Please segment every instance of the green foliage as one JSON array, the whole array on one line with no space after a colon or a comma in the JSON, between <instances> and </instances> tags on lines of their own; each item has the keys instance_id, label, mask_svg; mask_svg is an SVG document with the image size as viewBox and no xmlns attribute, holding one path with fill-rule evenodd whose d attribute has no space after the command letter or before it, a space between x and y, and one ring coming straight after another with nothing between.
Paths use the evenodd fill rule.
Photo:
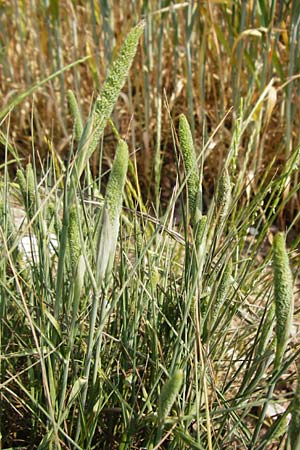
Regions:
<instances>
[{"instance_id":1,"label":"green foliage","mask_svg":"<svg viewBox=\"0 0 300 450\"><path fill-rule=\"evenodd\" d=\"M268 177L248 196L241 195L245 190L235 189L234 175L223 172L209 210L191 228L187 227L184 204L182 221L174 223L174 211L185 185L185 179L176 188L163 217L154 216L153 212L133 207L138 196L127 175L129 153L127 143L119 140L106 187L105 199L98 202L86 197L88 177L84 179L81 191L64 217L62 231L59 213L67 204L69 184L63 194L57 186L51 189L46 176L37 184L38 176L32 168L17 173L18 185L7 180L0 194L20 196L27 211L28 192L36 209L30 233L29 255L14 251L27 235L26 223L17 233L10 207L4 208L1 235L9 247L3 246L0 262L2 368L3 388L8 402L4 401L4 411L21 399L31 418L33 437L30 446L49 448L63 442L66 447L91 449L95 438L103 448L113 439L120 445L156 447L164 443L175 448L226 448L236 442L243 448L277 444L281 427L286 424L286 416L272 422L264 438L260 439L274 388L280 389L280 378L294 364L298 350L286 352L290 330L292 281L284 234L275 235L273 249L268 247L267 234L287 199L282 194L294 166L292 161L283 174L268 181ZM275 297L277 350L275 368L272 363L274 311L271 306L273 291ZM249 431L249 422L258 403L265 405L257 420L254 434ZM253 222L261 232L252 236L248 231ZM271 283L270 262L273 258L274 292ZM159 390L163 373L171 376ZM51 241L53 232L60 233L54 247ZM64 260L65 271L59 269L59 260ZM61 277L61 291L57 290L57 277ZM293 161L297 161L300 153L296 148ZM52 165L49 170L50 180L55 170ZM288 439L297 439L291 430ZM37 252L40 258L32 257L31 252ZM11 423L12 430L22 425ZM104 432L98 433L100 422ZM123 202L130 207L122 210ZM37 355L32 363L32 354Z\"/></svg>"},{"instance_id":2,"label":"green foliage","mask_svg":"<svg viewBox=\"0 0 300 450\"><path fill-rule=\"evenodd\" d=\"M295 393L293 401L292 399L291 418L289 428L288 445L287 449L290 450L294 449L295 450L299 450L300 446L300 377L298 372L297 385Z\"/></svg>"}]
</instances>

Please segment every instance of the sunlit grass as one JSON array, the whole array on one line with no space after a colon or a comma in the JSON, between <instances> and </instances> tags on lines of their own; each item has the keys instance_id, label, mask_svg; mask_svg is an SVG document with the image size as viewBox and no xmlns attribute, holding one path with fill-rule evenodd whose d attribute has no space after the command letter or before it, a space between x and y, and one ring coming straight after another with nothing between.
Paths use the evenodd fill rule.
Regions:
<instances>
[{"instance_id":1,"label":"sunlit grass","mask_svg":"<svg viewBox=\"0 0 300 450\"><path fill-rule=\"evenodd\" d=\"M299 354L297 339L285 333L283 345L277 335L277 346L281 345L279 366L274 354L277 331L274 299L283 295L276 259L274 263L275 283L273 288L271 228L288 199L283 194L299 155L295 149L284 173L270 178L268 174L258 183L244 179L238 189L234 187L239 175L235 170L235 159L229 154L219 178L219 186L207 214L189 225L190 213L185 192L189 176L178 173L178 183L164 215L160 217L144 213L132 206L110 213L112 199L120 203L119 193L110 194L110 188L117 189L117 179L125 183L123 197L126 204L133 205L137 194L129 179L125 180L118 149L112 171L104 202L86 197L84 184L76 193L66 226L60 213L68 193L48 186L47 177L37 183L37 177L31 166L19 177L19 187L9 179L7 170L2 189L1 237L3 242L1 257L1 337L2 403L3 407L2 440L11 444L9 427L27 430L31 437L30 448L130 448L136 446L151 448L230 448L233 444L243 448L264 449L284 441L288 428L287 416L293 397L282 390L281 383L285 377L292 389L295 377L294 366ZM19 232L14 222L11 206L14 196L27 214L27 221ZM58 261L63 257L64 267L61 277L61 291L57 290ZM274 401L284 409L280 416L272 418L270 408ZM25 235L31 238L31 246L25 250L19 244ZM294 418L290 439L296 443L298 429ZM21 404L20 414L9 423L6 418ZM174 215L178 201L181 205L181 220ZM114 259L115 240L110 233L118 233L117 251ZM62 232L64 225L68 229L66 247ZM120 215L120 231L112 222ZM293 271L297 258L289 260ZM51 244L53 234L57 236L58 242ZM23 445L18 434L15 443ZM224 185L226 192L226 209L224 205ZM174 152L180 151L174 142Z\"/></svg>"},{"instance_id":2,"label":"sunlit grass","mask_svg":"<svg viewBox=\"0 0 300 450\"><path fill-rule=\"evenodd\" d=\"M294 230L298 217L293 208L299 196L298 170L299 152L297 131L290 131L297 116L293 99L298 81L290 78L296 73L298 61L287 63L298 51L287 32L290 28L298 37L297 2L288 3L246 2L183 2L170 6L168 2L120 2L119 8L109 8L105 0L82 8L61 2L41 3L39 20L34 2L13 2L5 7L17 30L14 43L20 45L22 56L19 73L5 33L1 34L7 91L15 81L32 87L3 106L0 141L3 151L0 186L0 338L1 349L0 420L0 448L75 449L238 449L256 450L284 448L293 450L299 446L299 377L297 373L299 350L297 330L299 242ZM172 183L166 187L164 158L172 162ZM23 151L16 139L26 130L32 141ZM39 90L47 81L37 84L36 69L41 80L58 70L45 91ZM86 65L64 66L89 53ZM79 39L78 32L85 22L90 31L85 40ZM134 29L126 19L125 6L138 24ZM72 131L61 154L56 146ZM40 162L40 152L47 141L48 156ZM26 35L25 18L32 24L32 34ZM100 91L93 102L92 87ZM15 177L10 159L18 169ZM124 45L120 42L132 28ZM28 96L35 92L34 105Z\"/></svg>"}]
</instances>

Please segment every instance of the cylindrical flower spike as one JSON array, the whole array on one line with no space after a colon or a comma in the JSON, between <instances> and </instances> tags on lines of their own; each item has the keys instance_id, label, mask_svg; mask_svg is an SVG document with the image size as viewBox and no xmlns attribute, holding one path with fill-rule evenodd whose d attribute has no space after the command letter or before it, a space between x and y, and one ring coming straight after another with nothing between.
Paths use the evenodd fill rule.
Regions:
<instances>
[{"instance_id":1,"label":"cylindrical flower spike","mask_svg":"<svg viewBox=\"0 0 300 450\"><path fill-rule=\"evenodd\" d=\"M285 237L283 233L277 233L274 239L273 246L273 260L274 282L275 316L276 314L276 345L275 368L280 366L283 356L287 346L292 324L293 316L293 278L289 264L289 260L285 243Z\"/></svg>"},{"instance_id":2,"label":"cylindrical flower spike","mask_svg":"<svg viewBox=\"0 0 300 450\"><path fill-rule=\"evenodd\" d=\"M143 31L145 24L143 20L130 31L118 55L113 63L109 74L97 99L91 116L88 121L83 131L78 147L78 155L76 163L73 168L71 175L71 188L69 198L72 203L74 190L87 162L93 153L105 128L107 121L111 114L120 92L124 85L131 65L136 52L139 39Z\"/></svg>"},{"instance_id":3,"label":"cylindrical flower spike","mask_svg":"<svg viewBox=\"0 0 300 450\"><path fill-rule=\"evenodd\" d=\"M99 238L97 258L97 278L98 282L102 282L105 276L109 276L111 272L113 264L119 229L119 222L122 205L122 197L125 184L129 158L128 147L125 141L121 140L120 139L116 152L112 168L107 185L105 198L102 225Z\"/></svg>"},{"instance_id":4,"label":"cylindrical flower spike","mask_svg":"<svg viewBox=\"0 0 300 450\"><path fill-rule=\"evenodd\" d=\"M229 174L227 169L225 167L220 177L218 183L217 187L216 200L216 205L217 211L216 213L220 221L227 217L230 205L231 197L231 183Z\"/></svg>"},{"instance_id":5,"label":"cylindrical flower spike","mask_svg":"<svg viewBox=\"0 0 300 450\"><path fill-rule=\"evenodd\" d=\"M165 383L161 391L160 398L159 396L158 419L160 425L164 425L163 424L171 409L179 393L183 380L183 372L181 369L177 369L173 374L169 380Z\"/></svg>"},{"instance_id":6,"label":"cylindrical flower spike","mask_svg":"<svg viewBox=\"0 0 300 450\"><path fill-rule=\"evenodd\" d=\"M82 135L83 131L83 127L82 120L76 98L72 90L68 90L68 91L67 95L71 113L74 124L74 128L75 136L76 140L79 141Z\"/></svg>"},{"instance_id":7,"label":"cylindrical flower spike","mask_svg":"<svg viewBox=\"0 0 300 450\"><path fill-rule=\"evenodd\" d=\"M218 290L216 296L215 302L213 306L212 315L212 320L214 321L216 320L220 310L226 297L231 281L232 269L233 265L232 264L232 260L230 259L226 265L226 267L224 268L220 282L218 286Z\"/></svg>"},{"instance_id":8,"label":"cylindrical flower spike","mask_svg":"<svg viewBox=\"0 0 300 450\"><path fill-rule=\"evenodd\" d=\"M201 216L201 202L200 193L199 174L195 150L191 131L187 120L184 114L181 114L179 121L179 137L180 143L183 159L187 180L188 195L189 201L189 208L191 219L192 224L196 224Z\"/></svg>"},{"instance_id":9,"label":"cylindrical flower spike","mask_svg":"<svg viewBox=\"0 0 300 450\"><path fill-rule=\"evenodd\" d=\"M34 174L32 166L29 162L26 167L26 178L22 169L17 169L17 179L23 199L27 214L30 219L32 218L34 213L35 199L35 183Z\"/></svg>"},{"instance_id":10,"label":"cylindrical flower spike","mask_svg":"<svg viewBox=\"0 0 300 450\"><path fill-rule=\"evenodd\" d=\"M71 262L73 270L76 271L77 266L79 257L82 253L79 228L80 227L78 217L78 212L75 205L71 207L69 219L68 232L69 243L70 253Z\"/></svg>"}]
</instances>

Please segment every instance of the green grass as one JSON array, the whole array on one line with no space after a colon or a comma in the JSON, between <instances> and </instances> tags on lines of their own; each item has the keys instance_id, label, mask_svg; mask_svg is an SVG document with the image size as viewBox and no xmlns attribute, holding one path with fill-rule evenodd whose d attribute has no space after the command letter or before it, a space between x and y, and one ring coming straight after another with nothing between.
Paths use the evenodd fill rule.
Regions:
<instances>
[{"instance_id":1,"label":"green grass","mask_svg":"<svg viewBox=\"0 0 300 450\"><path fill-rule=\"evenodd\" d=\"M189 120L180 110L179 123L166 98L167 120L164 124L171 139L168 151L173 153L175 178L174 186L167 202L161 200L160 189L163 178L162 151L162 72L158 73L156 104L154 168L154 206L146 201L135 154L135 136L121 140L118 119L113 110L130 69L144 23L133 28L118 52L85 124L80 109L80 91L68 92L74 131L66 163L53 151L42 164L38 164L38 146L32 141L32 163L22 169L22 160L10 139L10 115L4 120L1 140L4 150L3 176L0 185L0 319L1 369L0 448L71 449L227 449L238 448L250 450L299 448L299 377L296 373L300 350L297 336L291 336L295 301L297 313L298 254L299 239L295 235L295 215L290 227L281 226L283 213L292 200L298 197L300 187L296 176L300 150L287 130L288 148L279 171L275 158L265 164L258 158L266 135L265 120L272 112L273 79L269 83L267 66L257 68L258 52L255 33L248 32L246 3L220 4L227 26L231 30L234 118L228 146L215 165L214 195L206 191L207 175L205 163L214 151L214 143L223 136L226 117L222 112L210 134L204 119L202 146L198 145L196 111L205 98L203 66L198 74L200 83L193 84L193 44L195 37L209 32L206 24L193 25L204 7L181 5L169 12L168 2L159 2L160 12L153 11L151 2L144 1L142 7L146 25L144 37L146 64L151 65L153 24L159 25L158 46L162 50L164 40L170 42L164 31L164 21L172 20L174 41L181 36L180 25L184 19ZM59 52L62 37L57 2L51 2L49 25L52 71L56 70L61 102L66 91L63 69L64 61ZM103 137L105 126L117 139L109 173L104 170L94 177L89 165ZM261 31L266 55L270 21L279 21L285 10L274 13L275 1L268 6L262 0L253 16L266 28ZM103 24L103 34L112 37L112 13L105 2L100 2ZM246 70L255 75L247 97L243 96L240 75ZM218 41L227 49L224 33L217 23L211 23L215 47ZM97 24L101 15L92 1L93 39L97 40ZM13 204L24 211L24 223L19 231L14 216ZM99 60L95 57L90 63L95 83L99 83ZM150 94L144 98L145 116L150 123ZM36 117L34 109L31 116L31 135L35 137ZM145 89L152 89L146 70L142 76ZM19 168L15 178L10 171L11 157ZM219 77L218 90L226 111L222 81ZM270 414L275 404L282 406L282 412L275 417ZM30 241L26 256L21 246L25 235ZM216 48L216 66L221 75L221 55ZM65 126L66 111L60 107L61 127ZM113 52L110 41L105 50L107 59ZM15 108L22 96L13 100L9 108ZM19 26L20 35L24 33L21 14ZM132 2L131 8L138 10L139 2ZM203 46L198 56L205 58Z\"/></svg>"},{"instance_id":2,"label":"green grass","mask_svg":"<svg viewBox=\"0 0 300 450\"><path fill-rule=\"evenodd\" d=\"M295 341L290 347L286 331L280 366L275 358L276 320L272 306L280 289L275 260L275 283L273 288L272 252L270 228L287 200L282 194L298 157L297 149L282 175L263 180L255 193L245 184L250 193L248 199L235 188L230 156L226 162L231 184L230 201L223 210L217 193L204 220L200 219L200 235L189 227L185 193L186 177L179 173L177 187L164 215L157 217L129 206L135 203L134 186L127 179L123 195L125 207L120 214L120 230L106 221L119 217L120 209L110 214L111 202L110 186L123 192L122 176L115 164L127 164L117 158L109 178L121 181L120 187L109 181L103 203L86 197L84 184L77 192L65 226L60 214L69 188L61 192L59 184L49 189L53 166L39 184L31 166L18 179L26 180L20 186L10 181L7 170L2 189L1 237L3 242L1 258L1 369L2 439L6 445L30 448L132 448L136 446L152 448L231 448L234 442L242 448L264 449L285 439L287 424L284 418L261 420L262 406L274 402L282 404L287 412L294 397L281 388L283 377L292 386L299 347ZM23 236L16 230L10 204L17 197L27 213L29 223L22 233L36 238L38 255L25 260L18 244ZM182 221L175 224L175 204L180 201L182 209ZM58 263L63 258L61 290L57 291ZM58 246L51 252L50 233L58 236ZM177 377L173 391L166 395L173 378ZM253 438L253 429L260 427L259 440ZM250 225L258 230L257 237L249 234ZM111 233L119 236L114 263L115 241ZM279 420L283 434L278 437L276 424ZM17 434L13 445L10 435L14 429ZM67 225L66 246L63 232ZM14 420L8 423L10 414Z\"/></svg>"}]
</instances>

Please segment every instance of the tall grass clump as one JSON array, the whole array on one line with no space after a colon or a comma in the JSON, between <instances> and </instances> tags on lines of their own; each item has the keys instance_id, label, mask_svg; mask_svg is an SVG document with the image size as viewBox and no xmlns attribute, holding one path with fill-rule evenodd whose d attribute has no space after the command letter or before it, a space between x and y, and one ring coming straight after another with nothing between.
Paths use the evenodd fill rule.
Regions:
<instances>
[{"instance_id":1,"label":"tall grass clump","mask_svg":"<svg viewBox=\"0 0 300 450\"><path fill-rule=\"evenodd\" d=\"M91 156L94 152L105 127L107 121L111 113L126 79L130 67L137 49L138 41L143 31L144 23L142 22L131 30L119 52L112 66L108 76L100 93L96 100L93 110L83 130L78 145L77 154L71 170L66 179L68 186L65 197L64 212L64 225L61 236L62 243L62 247L59 260L59 273L57 282L55 315L57 316L60 307L62 290L64 264L66 249L66 242L67 226L69 218L69 209L72 205L74 201L76 189L83 171ZM75 115L75 124L79 119L74 96L70 95L73 112Z\"/></svg>"},{"instance_id":2,"label":"tall grass clump","mask_svg":"<svg viewBox=\"0 0 300 450\"><path fill-rule=\"evenodd\" d=\"M89 177L84 177L69 196L72 162L65 169L65 191L61 191L61 179L51 186L56 173L55 162L51 160L47 171L40 180L35 165L17 173L15 183L6 172L6 181L1 186L1 199L9 198L0 223L3 246L1 257L1 390L3 409L1 427L4 445L24 445L31 448L72 448L76 449L113 448L129 449L133 447L184 449L230 448L234 445L244 448L260 449L297 442L297 396L288 399L281 382L294 383L293 368L300 350L294 341L287 352L293 309L293 285L292 268L298 256L288 259L287 245L289 233L276 232L271 246L272 232L288 199L283 193L300 154L298 147L281 174L253 180L251 184L237 170L238 164L243 165L230 149L215 183L215 190L205 215L198 204L192 217L190 198L200 199L204 177L201 161L206 151L205 145L196 156L193 138L186 145L182 124L190 137L188 121L181 115L177 137L174 132L174 153L181 146L184 172L178 163L177 184L162 217L155 216L139 196L137 176L130 161L127 142L119 138L102 202L89 195ZM233 144L235 149L239 147L248 118L240 116ZM282 405L278 417L271 414L273 401ZM14 203L23 214L18 225L14 218ZM12 413L20 403L23 407L17 417ZM190 185L189 174L194 171L195 183ZM181 218L175 217L178 204L181 208ZM9 429L16 430L13 444ZM29 237L30 245L25 247L22 240ZM289 426L287 420L291 410L293 415ZM299 187L290 193L299 194ZM11 424L4 418L12 416Z\"/></svg>"},{"instance_id":3,"label":"tall grass clump","mask_svg":"<svg viewBox=\"0 0 300 450\"><path fill-rule=\"evenodd\" d=\"M54 132L50 158L39 164L39 138L44 136L40 109L31 108L32 162L28 166L10 133L15 110L1 123L0 144L4 150L3 176L0 180L0 402L0 448L91 450L95 449L124 450L135 448L180 450L191 449L205 450L230 449L264 450L299 446L299 384L295 373L300 353L295 320L295 337L291 335L293 308L293 286L298 286L299 242L295 228L299 215L284 216L288 204L299 197L300 185L296 183L300 150L289 133L285 136L291 145L278 171L277 160L266 156L269 125L284 113L274 101L274 90L286 103L285 80L285 76L278 50L285 55L291 22L284 1L278 10L273 2L250 3L182 2L126 2L126 15L146 18L132 29L122 46L115 30L125 17L123 0L119 9L102 2L89 2L90 17L74 3L51 2L51 10L41 4L40 13L45 19L45 28L30 20L35 33L25 34L26 3L13 2L7 9L16 20L28 81L32 79L25 41L41 36L41 54L50 53L54 74L44 99L59 95L59 102L54 102L60 117L57 135L65 133L69 156L66 162L61 157ZM91 34L87 33L85 53L89 53L86 84L98 86L107 67L102 54L114 61L85 122L88 99L83 88L83 64L64 77L63 30L70 30L61 19L64 10L75 39L70 51L76 60L82 44L76 34L79 11L92 24ZM125 82L144 27L143 66L138 59L124 91ZM64 94L68 97L73 123L73 135L68 133L69 118L62 106ZM102 137L98 172L88 167ZM139 170L138 156L156 168ZM169 79L170 57L176 57L176 69ZM4 32L2 57L11 47ZM108 121L113 129L113 139L103 134ZM8 77L18 77L11 67L4 67ZM170 181L170 195L163 196L163 187ZM110 117L121 94L122 99L115 111L113 123ZM297 22L293 16L292 25L297 36ZM112 40L121 51L112 52ZM214 72L206 73L213 61ZM189 120L181 113L188 108ZM234 109L224 114L233 101ZM101 54L92 52L98 44ZM275 72L280 79L268 79ZM230 65L221 64L230 57ZM14 172L9 157L17 167ZM182 79L183 65L187 77ZM171 22L170 33L164 33ZM182 48L188 51L182 59ZM165 177L165 170L174 178Z\"/></svg>"},{"instance_id":4,"label":"tall grass clump","mask_svg":"<svg viewBox=\"0 0 300 450\"><path fill-rule=\"evenodd\" d=\"M41 181L35 167L17 173L16 183L6 176L6 184L1 185L1 198L10 197L0 228L3 245L1 256L1 390L3 410L1 424L4 445L22 445L28 448L72 448L76 449L113 448L129 449L133 447L198 449L229 448L235 445L245 448L262 449L289 439L292 443L297 441L296 400L286 397L281 381L287 373L294 382L292 368L300 352L296 343L287 351L291 322L293 278L289 267L296 260L288 259L285 241L289 234L275 233L274 243L270 246L271 232L287 199L283 193L299 155L298 148L282 174L253 183L250 188L245 179L243 188L238 172L233 169L230 150L218 177L206 215L199 214L197 223L191 220L189 196L188 171L178 168L178 182L163 216L159 217L146 207L139 196L126 142L119 139L107 182L103 202L87 195L89 178L85 176L72 195L72 204L68 203L68 181L62 193L59 179L51 186L56 169L53 161L49 161L49 169ZM195 197L201 192L202 169L195 156L193 168L196 174ZM14 218L14 202L23 208L20 230ZM275 418L269 411L274 400L282 404L283 412ZM28 204L28 178L34 183L30 190L36 194ZM14 408L21 403L23 407L17 417L13 415ZM287 416L291 408L293 418L288 432ZM179 204L182 209L180 221L174 216ZM31 244L27 249L21 242L29 236ZM74 168L69 166L65 173L67 181ZM235 146L242 137L240 130L235 137ZM9 429L16 430L13 444ZM177 136L174 134L174 151L177 151ZM55 246L51 241L53 234L57 237ZM203 157L205 148L200 150L199 159ZM61 291L56 290L60 277Z\"/></svg>"}]
</instances>

